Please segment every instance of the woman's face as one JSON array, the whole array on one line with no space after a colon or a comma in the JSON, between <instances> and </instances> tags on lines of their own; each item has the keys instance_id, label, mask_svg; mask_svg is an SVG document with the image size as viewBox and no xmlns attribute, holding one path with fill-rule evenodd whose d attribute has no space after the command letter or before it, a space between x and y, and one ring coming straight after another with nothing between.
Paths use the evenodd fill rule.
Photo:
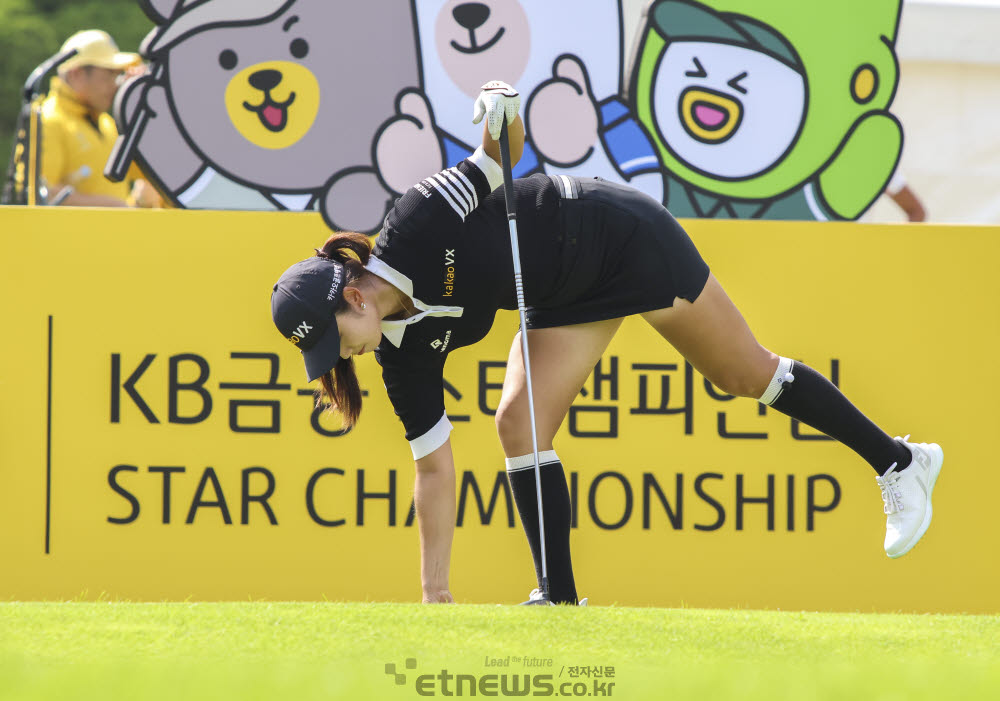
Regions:
<instances>
[{"instance_id":1,"label":"woman's face","mask_svg":"<svg viewBox=\"0 0 1000 701\"><path fill-rule=\"evenodd\" d=\"M360 291L353 287L347 287L343 293L348 305L336 313L336 317L340 334L340 356L345 359L355 355L360 355L374 350L380 344L382 335L380 319L373 304L366 304Z\"/></svg>"}]
</instances>

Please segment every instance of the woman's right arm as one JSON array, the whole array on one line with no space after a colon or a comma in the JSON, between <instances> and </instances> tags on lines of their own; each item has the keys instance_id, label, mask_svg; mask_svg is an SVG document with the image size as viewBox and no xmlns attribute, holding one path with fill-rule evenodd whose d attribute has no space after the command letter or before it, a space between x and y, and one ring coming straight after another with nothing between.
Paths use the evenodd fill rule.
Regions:
<instances>
[{"instance_id":1,"label":"woman's right arm","mask_svg":"<svg viewBox=\"0 0 1000 701\"><path fill-rule=\"evenodd\" d=\"M443 371L446 356L435 357L403 352L386 338L374 353L383 370L383 381L394 409L404 425L416 467L414 501L418 523L421 558L421 581L424 603L453 602L449 589L450 554L456 519L455 470L449 434L452 428L445 411Z\"/></svg>"},{"instance_id":2,"label":"woman's right arm","mask_svg":"<svg viewBox=\"0 0 1000 701\"><path fill-rule=\"evenodd\" d=\"M456 521L454 461L449 439L440 447L416 461L416 473L414 499L420 537L422 598L424 603L454 603L449 586L450 556Z\"/></svg>"}]
</instances>

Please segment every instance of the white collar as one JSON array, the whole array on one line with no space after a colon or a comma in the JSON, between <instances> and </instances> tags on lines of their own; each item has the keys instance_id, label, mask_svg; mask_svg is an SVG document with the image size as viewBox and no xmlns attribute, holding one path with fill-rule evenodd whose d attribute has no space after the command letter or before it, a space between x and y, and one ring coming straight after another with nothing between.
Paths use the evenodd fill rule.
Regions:
<instances>
[{"instance_id":1,"label":"white collar","mask_svg":"<svg viewBox=\"0 0 1000 701\"><path fill-rule=\"evenodd\" d=\"M427 316L462 316L464 309L460 307L438 306L425 304L413 295L413 284L410 278L396 270L376 257L371 256L367 265L366 269L394 286L408 296L419 313L401 320L392 320L382 319L381 324L382 335L399 349L401 345L406 327L421 320Z\"/></svg>"}]
</instances>

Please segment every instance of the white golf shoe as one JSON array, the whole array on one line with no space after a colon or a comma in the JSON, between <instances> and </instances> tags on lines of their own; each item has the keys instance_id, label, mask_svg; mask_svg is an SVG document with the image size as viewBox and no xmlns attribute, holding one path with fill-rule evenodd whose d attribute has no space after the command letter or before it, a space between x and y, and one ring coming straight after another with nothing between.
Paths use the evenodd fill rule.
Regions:
<instances>
[{"instance_id":1,"label":"white golf shoe","mask_svg":"<svg viewBox=\"0 0 1000 701\"><path fill-rule=\"evenodd\" d=\"M529 600L521 603L521 605L549 605L554 606L555 604L544 596L543 591L539 588L534 588L529 595Z\"/></svg>"},{"instance_id":2,"label":"white golf shoe","mask_svg":"<svg viewBox=\"0 0 1000 701\"><path fill-rule=\"evenodd\" d=\"M544 598L542 591L538 587L530 593L528 601L522 603L521 605L557 605L552 602ZM588 598L585 597L579 600L578 605L581 606L588 606Z\"/></svg>"},{"instance_id":3,"label":"white golf shoe","mask_svg":"<svg viewBox=\"0 0 1000 701\"><path fill-rule=\"evenodd\" d=\"M912 463L901 472L895 472L895 463L882 477L876 477L881 493L887 518L884 548L890 558L901 557L911 550L926 532L932 520L932 508L931 495L943 463L943 451L937 444L908 443L908 435L900 440L909 448L912 454Z\"/></svg>"}]
</instances>

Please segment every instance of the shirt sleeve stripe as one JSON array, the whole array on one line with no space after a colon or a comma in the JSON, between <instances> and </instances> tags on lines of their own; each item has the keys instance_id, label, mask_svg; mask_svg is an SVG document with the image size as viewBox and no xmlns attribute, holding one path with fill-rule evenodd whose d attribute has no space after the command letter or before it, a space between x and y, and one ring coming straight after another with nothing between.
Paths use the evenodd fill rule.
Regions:
<instances>
[{"instance_id":1,"label":"shirt sleeve stripe","mask_svg":"<svg viewBox=\"0 0 1000 701\"><path fill-rule=\"evenodd\" d=\"M439 172L432 177L440 182L444 190L448 192L464 211L463 218L471 211L471 199L463 192L459 191L459 189L449 181L446 172Z\"/></svg>"},{"instance_id":2,"label":"shirt sleeve stripe","mask_svg":"<svg viewBox=\"0 0 1000 701\"><path fill-rule=\"evenodd\" d=\"M432 178L427 178L421 182L429 188L436 189L439 193L464 222L465 212L454 199L451 195L450 195Z\"/></svg>"},{"instance_id":3,"label":"shirt sleeve stripe","mask_svg":"<svg viewBox=\"0 0 1000 701\"><path fill-rule=\"evenodd\" d=\"M448 419L446 414L443 414L440 420L430 429L422 435L410 441L410 445L414 460L422 458L431 453L446 442L453 427Z\"/></svg>"},{"instance_id":4,"label":"shirt sleeve stripe","mask_svg":"<svg viewBox=\"0 0 1000 701\"><path fill-rule=\"evenodd\" d=\"M478 197L474 187L472 184L464 174L456 168L452 167L445 171L451 180L458 182L471 197L472 205L472 209L478 208Z\"/></svg>"},{"instance_id":5,"label":"shirt sleeve stripe","mask_svg":"<svg viewBox=\"0 0 1000 701\"><path fill-rule=\"evenodd\" d=\"M465 185L472 193L473 199L473 208L477 207L479 203L478 200L479 199L477 189L474 183L469 179L467 174L455 167L452 169Z\"/></svg>"}]
</instances>

